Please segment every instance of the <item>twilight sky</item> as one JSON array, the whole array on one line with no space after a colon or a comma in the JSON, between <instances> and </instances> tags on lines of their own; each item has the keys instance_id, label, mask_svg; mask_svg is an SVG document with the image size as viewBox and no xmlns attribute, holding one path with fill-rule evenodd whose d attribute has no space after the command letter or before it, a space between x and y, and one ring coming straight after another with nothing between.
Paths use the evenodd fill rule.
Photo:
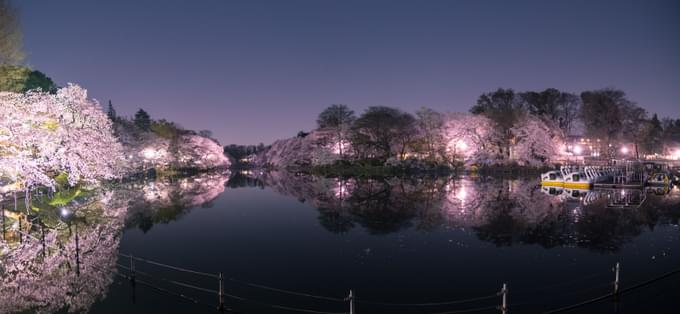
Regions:
<instances>
[{"instance_id":1,"label":"twilight sky","mask_svg":"<svg viewBox=\"0 0 680 314\"><path fill-rule=\"evenodd\" d=\"M345 103L359 113L371 105L394 106L412 112L424 104L440 111L467 111L479 94L502 87L518 90L540 90L551 87L573 92L608 87L624 89L632 100L661 116L680 117L680 1L360 1L144 1L50 1L26 0L13 2L20 11L28 64L52 77L60 86L72 81L83 86L102 104L111 99L120 114L130 116L141 106L154 118L170 119L189 129L210 129L222 143L268 143L314 127L317 114L329 104Z\"/></svg>"}]
</instances>

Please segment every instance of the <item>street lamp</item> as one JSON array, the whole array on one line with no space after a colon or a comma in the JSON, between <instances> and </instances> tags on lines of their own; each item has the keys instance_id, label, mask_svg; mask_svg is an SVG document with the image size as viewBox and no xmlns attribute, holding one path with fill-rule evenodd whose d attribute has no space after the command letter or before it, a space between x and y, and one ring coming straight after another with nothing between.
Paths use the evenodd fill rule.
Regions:
<instances>
[{"instance_id":1,"label":"street lamp","mask_svg":"<svg viewBox=\"0 0 680 314\"><path fill-rule=\"evenodd\" d=\"M580 145L576 145L575 147L574 145L573 151L575 155L580 155L582 152L582 147Z\"/></svg>"},{"instance_id":2,"label":"street lamp","mask_svg":"<svg viewBox=\"0 0 680 314\"><path fill-rule=\"evenodd\" d=\"M621 153L625 155L628 154L628 150L629 151L627 147L625 146L624 145L621 149Z\"/></svg>"}]
</instances>

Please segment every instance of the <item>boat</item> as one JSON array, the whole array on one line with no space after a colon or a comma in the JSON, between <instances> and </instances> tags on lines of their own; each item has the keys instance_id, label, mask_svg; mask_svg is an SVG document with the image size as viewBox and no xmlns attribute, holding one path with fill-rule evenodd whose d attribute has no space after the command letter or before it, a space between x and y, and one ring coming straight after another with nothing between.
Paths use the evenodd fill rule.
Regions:
<instances>
[{"instance_id":1,"label":"boat","mask_svg":"<svg viewBox=\"0 0 680 314\"><path fill-rule=\"evenodd\" d=\"M541 175L541 185L543 186L562 187L564 183L563 175L562 175L560 171L554 170L553 171L549 171Z\"/></svg>"},{"instance_id":2,"label":"boat","mask_svg":"<svg viewBox=\"0 0 680 314\"><path fill-rule=\"evenodd\" d=\"M589 171L584 168L579 168L567 174L564 178L564 182L563 186L566 188L575 189L591 189L595 181L591 176Z\"/></svg>"},{"instance_id":3,"label":"boat","mask_svg":"<svg viewBox=\"0 0 680 314\"><path fill-rule=\"evenodd\" d=\"M673 180L672 176L668 173L664 172L658 172L654 173L647 179L646 184L649 186L670 186Z\"/></svg>"}]
</instances>

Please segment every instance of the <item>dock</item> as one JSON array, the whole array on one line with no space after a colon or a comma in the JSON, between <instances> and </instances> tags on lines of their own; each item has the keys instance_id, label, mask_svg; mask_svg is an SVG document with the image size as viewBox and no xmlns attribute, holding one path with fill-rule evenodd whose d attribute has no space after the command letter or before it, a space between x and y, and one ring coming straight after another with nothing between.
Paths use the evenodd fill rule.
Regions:
<instances>
[{"instance_id":1,"label":"dock","mask_svg":"<svg viewBox=\"0 0 680 314\"><path fill-rule=\"evenodd\" d=\"M622 184L616 183L596 183L592 185L596 188L621 189L642 189L644 186L641 182L639 183Z\"/></svg>"}]
</instances>

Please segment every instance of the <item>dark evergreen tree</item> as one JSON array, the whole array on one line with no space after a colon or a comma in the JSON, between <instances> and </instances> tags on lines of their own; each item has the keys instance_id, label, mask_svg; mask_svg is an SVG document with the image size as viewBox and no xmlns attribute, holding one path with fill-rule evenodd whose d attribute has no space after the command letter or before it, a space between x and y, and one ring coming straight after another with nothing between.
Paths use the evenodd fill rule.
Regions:
<instances>
[{"instance_id":1,"label":"dark evergreen tree","mask_svg":"<svg viewBox=\"0 0 680 314\"><path fill-rule=\"evenodd\" d=\"M662 126L661 122L658 118L657 114L654 114L652 118L648 121L646 130L644 133L644 137L642 140L642 145L645 152L649 154L662 153L663 147L663 142L664 130Z\"/></svg>"},{"instance_id":2,"label":"dark evergreen tree","mask_svg":"<svg viewBox=\"0 0 680 314\"><path fill-rule=\"evenodd\" d=\"M134 124L141 130L146 131L150 131L151 129L151 121L150 117L148 113L142 109L139 109L136 113L134 119Z\"/></svg>"},{"instance_id":3,"label":"dark evergreen tree","mask_svg":"<svg viewBox=\"0 0 680 314\"><path fill-rule=\"evenodd\" d=\"M113 122L115 122L117 119L117 115L110 99L108 102L108 110L107 115L109 119Z\"/></svg>"}]
</instances>

